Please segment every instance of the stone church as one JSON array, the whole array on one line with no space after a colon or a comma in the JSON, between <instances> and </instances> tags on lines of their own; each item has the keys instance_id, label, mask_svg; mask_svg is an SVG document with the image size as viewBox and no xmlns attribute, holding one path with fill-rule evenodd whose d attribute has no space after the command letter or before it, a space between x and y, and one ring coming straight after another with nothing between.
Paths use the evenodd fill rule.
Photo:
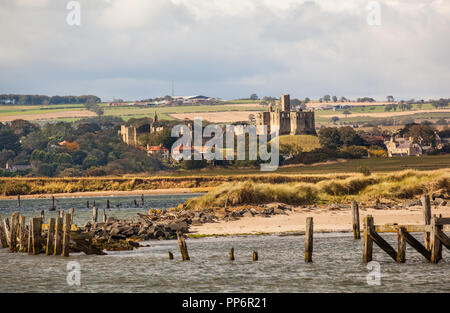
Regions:
<instances>
[{"instance_id":1,"label":"stone church","mask_svg":"<svg viewBox=\"0 0 450 313\"><path fill-rule=\"evenodd\" d=\"M290 95L281 95L281 108L278 107L274 109L271 104L268 111L258 113L256 119L256 125L266 125L269 133L278 130L280 135L303 135L307 134L312 135L316 135L315 124L315 115L313 111L291 111Z\"/></svg>"}]
</instances>

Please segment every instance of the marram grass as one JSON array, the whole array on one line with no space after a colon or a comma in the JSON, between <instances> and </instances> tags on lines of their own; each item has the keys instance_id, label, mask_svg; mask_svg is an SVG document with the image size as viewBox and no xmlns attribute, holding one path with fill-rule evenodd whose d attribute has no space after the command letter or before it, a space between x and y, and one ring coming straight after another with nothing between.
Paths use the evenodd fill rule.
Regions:
<instances>
[{"instance_id":1,"label":"marram grass","mask_svg":"<svg viewBox=\"0 0 450 313\"><path fill-rule=\"evenodd\" d=\"M409 170L391 174L382 173L365 176L361 174L355 174L347 178L332 178L313 183L257 183L249 181L234 183L225 183L204 195L197 198L189 199L183 207L190 209L196 209L243 205L250 204L255 205L276 202L295 205L301 205L332 201L342 201L351 199L362 200L389 199L406 199L432 192L441 192L450 193L450 169L422 172Z\"/></svg>"}]
</instances>

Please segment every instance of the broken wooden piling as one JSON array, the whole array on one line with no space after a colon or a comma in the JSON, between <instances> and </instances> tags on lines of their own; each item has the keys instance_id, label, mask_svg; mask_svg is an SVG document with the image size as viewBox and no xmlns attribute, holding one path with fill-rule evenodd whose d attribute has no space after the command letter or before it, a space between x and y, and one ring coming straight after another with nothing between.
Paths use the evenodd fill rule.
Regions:
<instances>
[{"instance_id":1,"label":"broken wooden piling","mask_svg":"<svg viewBox=\"0 0 450 313\"><path fill-rule=\"evenodd\" d=\"M59 210L59 215L58 216L59 218L63 218L64 216L64 210L62 209Z\"/></svg>"},{"instance_id":2,"label":"broken wooden piling","mask_svg":"<svg viewBox=\"0 0 450 313\"><path fill-rule=\"evenodd\" d=\"M98 208L95 204L93 207L93 211L92 222L95 223L98 221Z\"/></svg>"},{"instance_id":3,"label":"broken wooden piling","mask_svg":"<svg viewBox=\"0 0 450 313\"><path fill-rule=\"evenodd\" d=\"M27 250L28 254L32 254L33 250L32 245L32 233L33 231L32 226L33 222L33 218L30 218L29 221L28 231L27 246Z\"/></svg>"},{"instance_id":4,"label":"broken wooden piling","mask_svg":"<svg viewBox=\"0 0 450 313\"><path fill-rule=\"evenodd\" d=\"M42 222L43 225L45 221L45 211L43 210L41 210L40 215Z\"/></svg>"},{"instance_id":5,"label":"broken wooden piling","mask_svg":"<svg viewBox=\"0 0 450 313\"><path fill-rule=\"evenodd\" d=\"M396 260L398 264L399 263L405 263L406 261L406 241L404 233L406 230L404 227L400 227L397 232L398 247Z\"/></svg>"},{"instance_id":6,"label":"broken wooden piling","mask_svg":"<svg viewBox=\"0 0 450 313\"><path fill-rule=\"evenodd\" d=\"M19 212L15 212L11 214L10 236L9 249L12 252L16 252L17 250L17 237L19 225Z\"/></svg>"},{"instance_id":7,"label":"broken wooden piling","mask_svg":"<svg viewBox=\"0 0 450 313\"><path fill-rule=\"evenodd\" d=\"M71 219L71 224L73 224L74 214L74 208L70 208L69 212Z\"/></svg>"},{"instance_id":8,"label":"broken wooden piling","mask_svg":"<svg viewBox=\"0 0 450 313\"><path fill-rule=\"evenodd\" d=\"M17 206L20 207L21 205L21 201L20 194L18 194L17 197Z\"/></svg>"},{"instance_id":9,"label":"broken wooden piling","mask_svg":"<svg viewBox=\"0 0 450 313\"><path fill-rule=\"evenodd\" d=\"M421 197L421 202L423 207L424 217L424 221L425 225L430 225L431 221L431 204L430 197L429 195L425 195ZM425 248L430 251L430 232L425 231L427 232L424 233L424 238Z\"/></svg>"},{"instance_id":10,"label":"broken wooden piling","mask_svg":"<svg viewBox=\"0 0 450 313\"><path fill-rule=\"evenodd\" d=\"M109 209L110 207L110 202L109 198L106 202L106 208Z\"/></svg>"},{"instance_id":11,"label":"broken wooden piling","mask_svg":"<svg viewBox=\"0 0 450 313\"><path fill-rule=\"evenodd\" d=\"M171 251L168 251L168 254L169 260L173 260L174 258L174 257Z\"/></svg>"},{"instance_id":12,"label":"broken wooden piling","mask_svg":"<svg viewBox=\"0 0 450 313\"><path fill-rule=\"evenodd\" d=\"M184 236L183 235L180 231L177 231L178 243L182 258L183 261L190 260L190 258L188 252L187 247Z\"/></svg>"},{"instance_id":13,"label":"broken wooden piling","mask_svg":"<svg viewBox=\"0 0 450 313\"><path fill-rule=\"evenodd\" d=\"M363 263L367 263L372 261L373 243L373 242L370 236L370 232L374 227L373 216L369 215L365 217L364 222L363 244Z\"/></svg>"},{"instance_id":14,"label":"broken wooden piling","mask_svg":"<svg viewBox=\"0 0 450 313\"><path fill-rule=\"evenodd\" d=\"M50 210L51 211L55 211L56 209L55 202L55 198L56 197L52 196L52 204Z\"/></svg>"},{"instance_id":15,"label":"broken wooden piling","mask_svg":"<svg viewBox=\"0 0 450 313\"><path fill-rule=\"evenodd\" d=\"M7 242L5 230L3 224L4 223L0 223L0 241L2 248L7 248L8 246L8 240Z\"/></svg>"},{"instance_id":16,"label":"broken wooden piling","mask_svg":"<svg viewBox=\"0 0 450 313\"><path fill-rule=\"evenodd\" d=\"M354 239L360 239L360 225L359 210L359 206L357 202L353 200L352 205L352 219L353 231Z\"/></svg>"},{"instance_id":17,"label":"broken wooden piling","mask_svg":"<svg viewBox=\"0 0 450 313\"><path fill-rule=\"evenodd\" d=\"M107 215L105 209L103 209L103 222L106 223L107 217Z\"/></svg>"},{"instance_id":18,"label":"broken wooden piling","mask_svg":"<svg viewBox=\"0 0 450 313\"><path fill-rule=\"evenodd\" d=\"M31 241L32 249L32 253L33 255L37 255L41 253L42 249L42 221L40 217L38 218L32 218L31 221L31 234L32 238Z\"/></svg>"},{"instance_id":19,"label":"broken wooden piling","mask_svg":"<svg viewBox=\"0 0 450 313\"><path fill-rule=\"evenodd\" d=\"M59 217L56 220L55 230L54 249L54 255L61 255L62 247L63 227L63 218Z\"/></svg>"},{"instance_id":20,"label":"broken wooden piling","mask_svg":"<svg viewBox=\"0 0 450 313\"><path fill-rule=\"evenodd\" d=\"M305 262L308 263L312 262L313 246L313 219L312 217L308 217L306 221L305 234Z\"/></svg>"},{"instance_id":21,"label":"broken wooden piling","mask_svg":"<svg viewBox=\"0 0 450 313\"><path fill-rule=\"evenodd\" d=\"M68 257L69 255L70 234L71 228L70 214L66 214L65 217L64 221L65 221L63 238L62 251L62 256L64 257Z\"/></svg>"},{"instance_id":22,"label":"broken wooden piling","mask_svg":"<svg viewBox=\"0 0 450 313\"><path fill-rule=\"evenodd\" d=\"M253 251L252 258L253 261L258 261L258 252L257 251Z\"/></svg>"},{"instance_id":23,"label":"broken wooden piling","mask_svg":"<svg viewBox=\"0 0 450 313\"><path fill-rule=\"evenodd\" d=\"M55 224L55 219L53 218L49 218L48 225L48 232L46 250L46 255L53 255L54 253L54 242Z\"/></svg>"},{"instance_id":24,"label":"broken wooden piling","mask_svg":"<svg viewBox=\"0 0 450 313\"><path fill-rule=\"evenodd\" d=\"M19 252L26 252L27 250L27 230L25 220L25 216L20 215L19 218L18 238L19 244Z\"/></svg>"},{"instance_id":25,"label":"broken wooden piling","mask_svg":"<svg viewBox=\"0 0 450 313\"><path fill-rule=\"evenodd\" d=\"M235 260L234 253L234 247L232 247L229 254L229 259L230 261L234 261Z\"/></svg>"},{"instance_id":26,"label":"broken wooden piling","mask_svg":"<svg viewBox=\"0 0 450 313\"><path fill-rule=\"evenodd\" d=\"M144 194L142 194L141 197L141 203L143 207L145 203L144 198Z\"/></svg>"}]
</instances>

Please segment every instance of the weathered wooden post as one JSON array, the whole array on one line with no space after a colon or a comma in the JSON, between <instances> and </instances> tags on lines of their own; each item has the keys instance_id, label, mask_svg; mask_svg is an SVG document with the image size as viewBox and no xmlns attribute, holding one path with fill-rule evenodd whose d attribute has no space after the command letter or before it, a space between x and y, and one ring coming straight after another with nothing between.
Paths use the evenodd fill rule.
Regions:
<instances>
[{"instance_id":1,"label":"weathered wooden post","mask_svg":"<svg viewBox=\"0 0 450 313\"><path fill-rule=\"evenodd\" d=\"M252 260L254 261L258 261L258 252L257 251L253 251Z\"/></svg>"},{"instance_id":2,"label":"weathered wooden post","mask_svg":"<svg viewBox=\"0 0 450 313\"><path fill-rule=\"evenodd\" d=\"M174 258L174 257L171 251L168 251L169 260L173 260Z\"/></svg>"},{"instance_id":3,"label":"weathered wooden post","mask_svg":"<svg viewBox=\"0 0 450 313\"><path fill-rule=\"evenodd\" d=\"M54 253L54 255L59 255L61 254L62 246L63 226L63 218L59 217L56 219L55 234Z\"/></svg>"},{"instance_id":4,"label":"weathered wooden post","mask_svg":"<svg viewBox=\"0 0 450 313\"><path fill-rule=\"evenodd\" d=\"M110 200L108 199L106 203L106 208L109 209L110 207Z\"/></svg>"},{"instance_id":5,"label":"weathered wooden post","mask_svg":"<svg viewBox=\"0 0 450 313\"><path fill-rule=\"evenodd\" d=\"M55 219L53 218L49 218L48 227L48 232L46 250L46 255L53 255L54 253L54 241L55 223Z\"/></svg>"},{"instance_id":6,"label":"weathered wooden post","mask_svg":"<svg viewBox=\"0 0 450 313\"><path fill-rule=\"evenodd\" d=\"M62 218L64 217L64 211L65 210L61 209L59 211L59 216L57 217Z\"/></svg>"},{"instance_id":7,"label":"weathered wooden post","mask_svg":"<svg viewBox=\"0 0 450 313\"><path fill-rule=\"evenodd\" d=\"M32 254L33 250L32 245L32 235L33 231L32 226L33 222L33 218L30 218L29 221L28 231L27 246L27 250L28 254Z\"/></svg>"},{"instance_id":8,"label":"weathered wooden post","mask_svg":"<svg viewBox=\"0 0 450 313\"><path fill-rule=\"evenodd\" d=\"M234 247L232 247L230 251L229 256L230 261L234 261L235 260L234 253Z\"/></svg>"},{"instance_id":9,"label":"weathered wooden post","mask_svg":"<svg viewBox=\"0 0 450 313\"><path fill-rule=\"evenodd\" d=\"M136 199L134 199L134 203L135 207L138 207L138 204Z\"/></svg>"},{"instance_id":10,"label":"weathered wooden post","mask_svg":"<svg viewBox=\"0 0 450 313\"><path fill-rule=\"evenodd\" d=\"M403 232L407 230L403 227L399 227L397 231L398 246L397 257L397 263L405 263L406 261L406 239L404 234L405 233Z\"/></svg>"},{"instance_id":11,"label":"weathered wooden post","mask_svg":"<svg viewBox=\"0 0 450 313\"><path fill-rule=\"evenodd\" d=\"M3 226L3 223L0 223L0 240L2 247L3 248L7 248L8 246L8 242L6 238L6 235L5 230Z\"/></svg>"},{"instance_id":12,"label":"weathered wooden post","mask_svg":"<svg viewBox=\"0 0 450 313\"><path fill-rule=\"evenodd\" d=\"M435 214L431 219L431 237L430 244L431 260L430 258L431 263L436 264L440 261L442 250L442 244L439 239L438 234L440 227L437 223L437 218Z\"/></svg>"},{"instance_id":13,"label":"weathered wooden post","mask_svg":"<svg viewBox=\"0 0 450 313\"><path fill-rule=\"evenodd\" d=\"M74 208L70 208L69 212L71 219L71 224L73 224L74 212Z\"/></svg>"},{"instance_id":14,"label":"weathered wooden post","mask_svg":"<svg viewBox=\"0 0 450 313\"><path fill-rule=\"evenodd\" d=\"M55 211L56 210L55 203L55 198L52 194L52 205L50 209L50 211Z\"/></svg>"},{"instance_id":15,"label":"weathered wooden post","mask_svg":"<svg viewBox=\"0 0 450 313\"><path fill-rule=\"evenodd\" d=\"M421 198L424 214L424 220L425 226L430 225L431 221L431 204L430 197L429 195L425 195L421 197ZM425 232L424 235L424 244L426 249L430 251L430 232Z\"/></svg>"},{"instance_id":16,"label":"weathered wooden post","mask_svg":"<svg viewBox=\"0 0 450 313\"><path fill-rule=\"evenodd\" d=\"M86 201L86 207L89 208L89 201Z\"/></svg>"},{"instance_id":17,"label":"weathered wooden post","mask_svg":"<svg viewBox=\"0 0 450 313\"><path fill-rule=\"evenodd\" d=\"M103 222L106 223L107 217L106 211L107 210L103 209Z\"/></svg>"},{"instance_id":18,"label":"weathered wooden post","mask_svg":"<svg viewBox=\"0 0 450 313\"><path fill-rule=\"evenodd\" d=\"M370 215L369 215L365 217L364 221L363 248L363 262L366 263L371 262L372 260L373 245L373 241L371 237L370 236L370 231L372 231L374 227L374 221L372 216Z\"/></svg>"},{"instance_id":19,"label":"weathered wooden post","mask_svg":"<svg viewBox=\"0 0 450 313\"><path fill-rule=\"evenodd\" d=\"M25 216L21 216L23 215L19 216L19 227L18 231L19 243L19 252L26 252L27 248L27 243L26 241L27 233L25 221Z\"/></svg>"},{"instance_id":20,"label":"weathered wooden post","mask_svg":"<svg viewBox=\"0 0 450 313\"><path fill-rule=\"evenodd\" d=\"M40 215L42 222L43 225L45 221L45 211L43 210L41 210Z\"/></svg>"},{"instance_id":21,"label":"weathered wooden post","mask_svg":"<svg viewBox=\"0 0 450 313\"><path fill-rule=\"evenodd\" d=\"M92 222L95 223L98 221L98 207L94 205L93 208L93 213Z\"/></svg>"},{"instance_id":22,"label":"weathered wooden post","mask_svg":"<svg viewBox=\"0 0 450 313\"><path fill-rule=\"evenodd\" d=\"M6 216L3 221L5 232L7 242L8 246L10 245L11 237L11 232L9 220Z\"/></svg>"},{"instance_id":23,"label":"weathered wooden post","mask_svg":"<svg viewBox=\"0 0 450 313\"><path fill-rule=\"evenodd\" d=\"M306 221L305 236L305 262L308 263L312 262L313 246L313 219L312 217L308 217Z\"/></svg>"},{"instance_id":24,"label":"weathered wooden post","mask_svg":"<svg viewBox=\"0 0 450 313\"><path fill-rule=\"evenodd\" d=\"M71 227L70 216L71 215L67 214L65 215L65 219L64 232L63 239L62 256L67 257L69 256L69 252L70 236Z\"/></svg>"},{"instance_id":25,"label":"weathered wooden post","mask_svg":"<svg viewBox=\"0 0 450 313\"><path fill-rule=\"evenodd\" d=\"M9 248L11 252L16 252L17 250L17 238L19 225L19 212L15 212L11 214L11 220L10 233L10 237Z\"/></svg>"},{"instance_id":26,"label":"weathered wooden post","mask_svg":"<svg viewBox=\"0 0 450 313\"><path fill-rule=\"evenodd\" d=\"M41 253L42 249L42 235L41 237L42 229L42 221L40 217L38 218L32 218L31 229L32 227L32 251L33 255L37 255Z\"/></svg>"},{"instance_id":27,"label":"weathered wooden post","mask_svg":"<svg viewBox=\"0 0 450 313\"><path fill-rule=\"evenodd\" d=\"M142 194L141 197L141 203L143 207L145 203L144 198L144 194Z\"/></svg>"},{"instance_id":28,"label":"weathered wooden post","mask_svg":"<svg viewBox=\"0 0 450 313\"><path fill-rule=\"evenodd\" d=\"M21 201L20 194L18 194L17 197L17 206L20 207L21 205Z\"/></svg>"},{"instance_id":29,"label":"weathered wooden post","mask_svg":"<svg viewBox=\"0 0 450 313\"><path fill-rule=\"evenodd\" d=\"M93 204L93 206L96 206L96 203L94 199Z\"/></svg>"},{"instance_id":30,"label":"weathered wooden post","mask_svg":"<svg viewBox=\"0 0 450 313\"><path fill-rule=\"evenodd\" d=\"M360 225L359 210L359 206L357 202L353 200L352 205L352 221L353 229L354 239L360 239Z\"/></svg>"},{"instance_id":31,"label":"weathered wooden post","mask_svg":"<svg viewBox=\"0 0 450 313\"><path fill-rule=\"evenodd\" d=\"M190 258L188 254L187 246L183 235L180 231L177 231L178 243L182 258L183 261L190 260Z\"/></svg>"}]
</instances>

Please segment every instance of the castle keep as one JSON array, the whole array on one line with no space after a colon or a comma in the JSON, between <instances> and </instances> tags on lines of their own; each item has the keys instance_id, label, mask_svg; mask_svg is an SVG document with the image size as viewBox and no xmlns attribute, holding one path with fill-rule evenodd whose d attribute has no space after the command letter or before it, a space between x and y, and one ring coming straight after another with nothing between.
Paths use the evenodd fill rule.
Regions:
<instances>
[{"instance_id":1,"label":"castle keep","mask_svg":"<svg viewBox=\"0 0 450 313\"><path fill-rule=\"evenodd\" d=\"M301 111L291 111L290 99L290 95L281 95L281 108L274 109L272 105L269 106L269 110L265 112L261 112L257 114L256 125L266 125L269 133L270 133L278 129L279 135L303 135L305 134L316 135L315 124L315 116L313 111L308 112L300 110Z\"/></svg>"}]
</instances>

